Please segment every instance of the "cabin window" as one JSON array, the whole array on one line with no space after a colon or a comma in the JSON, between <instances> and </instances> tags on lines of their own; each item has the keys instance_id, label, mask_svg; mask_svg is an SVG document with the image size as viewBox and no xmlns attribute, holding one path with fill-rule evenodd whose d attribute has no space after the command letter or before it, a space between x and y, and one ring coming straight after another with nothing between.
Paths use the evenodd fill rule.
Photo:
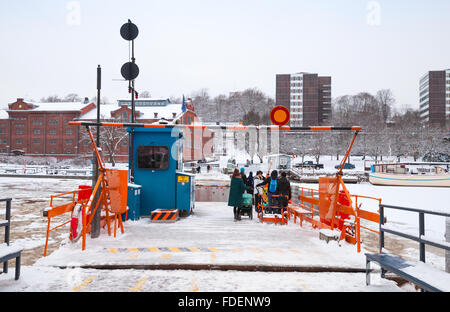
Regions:
<instances>
[{"instance_id":1,"label":"cabin window","mask_svg":"<svg viewBox=\"0 0 450 312\"><path fill-rule=\"evenodd\" d=\"M138 168L140 169L163 170L167 170L169 167L169 148L166 146L139 146L137 154L138 162Z\"/></svg>"}]
</instances>

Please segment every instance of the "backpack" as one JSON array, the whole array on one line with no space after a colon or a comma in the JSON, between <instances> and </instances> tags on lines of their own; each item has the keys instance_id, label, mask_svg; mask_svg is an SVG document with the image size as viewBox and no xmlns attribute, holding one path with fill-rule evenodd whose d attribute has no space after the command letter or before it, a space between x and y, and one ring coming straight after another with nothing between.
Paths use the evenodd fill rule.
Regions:
<instances>
[{"instance_id":1,"label":"backpack","mask_svg":"<svg viewBox=\"0 0 450 312\"><path fill-rule=\"evenodd\" d=\"M277 179L274 179L270 178L271 180L269 186L269 191L270 193L274 193L276 192L277 184Z\"/></svg>"}]
</instances>

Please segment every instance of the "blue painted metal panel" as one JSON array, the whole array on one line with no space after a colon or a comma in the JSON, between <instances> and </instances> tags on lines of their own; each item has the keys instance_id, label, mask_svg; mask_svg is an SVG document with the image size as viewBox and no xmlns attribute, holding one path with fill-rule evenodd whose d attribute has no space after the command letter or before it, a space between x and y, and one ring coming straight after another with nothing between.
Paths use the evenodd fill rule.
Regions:
<instances>
[{"instance_id":1,"label":"blue painted metal panel","mask_svg":"<svg viewBox=\"0 0 450 312\"><path fill-rule=\"evenodd\" d=\"M127 215L128 220L134 220L132 221L138 220L140 219L141 199L141 190L142 186L133 184L129 184L128 187L127 202L128 210L129 208Z\"/></svg>"},{"instance_id":2,"label":"blue painted metal panel","mask_svg":"<svg viewBox=\"0 0 450 312\"><path fill-rule=\"evenodd\" d=\"M153 210L160 209L172 209L176 208L176 183L177 161L178 149L176 144L182 133L179 129L157 128L134 128L134 183L142 186L140 216L149 216ZM169 150L169 164L167 169L163 170L144 169L138 168L138 152L139 146L166 146ZM133 130L129 127L126 131L130 132ZM131 143L129 147L131 152Z\"/></svg>"},{"instance_id":3,"label":"blue painted metal panel","mask_svg":"<svg viewBox=\"0 0 450 312\"><path fill-rule=\"evenodd\" d=\"M177 180L176 203L176 208L185 213L181 214L183 215L189 216L194 208L195 204L195 184L194 175L183 173L177 172Z\"/></svg>"}]
</instances>

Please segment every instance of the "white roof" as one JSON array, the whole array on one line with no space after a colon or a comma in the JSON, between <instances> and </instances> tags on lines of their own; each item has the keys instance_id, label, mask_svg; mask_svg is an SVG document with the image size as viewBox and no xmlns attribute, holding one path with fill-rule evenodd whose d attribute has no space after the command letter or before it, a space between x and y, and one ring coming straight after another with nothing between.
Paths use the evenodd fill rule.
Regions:
<instances>
[{"instance_id":1,"label":"white roof","mask_svg":"<svg viewBox=\"0 0 450 312\"><path fill-rule=\"evenodd\" d=\"M174 119L173 113L177 114L175 118L179 118L183 114L182 109L182 104L170 104L166 106L157 106L135 107L136 112L140 112L140 115L135 118L138 120L151 119L155 119L154 113L158 113L158 119L163 118L171 120ZM111 118L111 112L121 108L116 104L104 104L100 106L100 113L103 118ZM97 110L93 109L79 118L82 120L93 120L97 118Z\"/></svg>"},{"instance_id":2,"label":"white roof","mask_svg":"<svg viewBox=\"0 0 450 312\"><path fill-rule=\"evenodd\" d=\"M0 119L9 119L9 116L6 110L5 109L1 109L0 112Z\"/></svg>"},{"instance_id":3,"label":"white roof","mask_svg":"<svg viewBox=\"0 0 450 312\"><path fill-rule=\"evenodd\" d=\"M81 102L66 102L44 103L40 103L26 102L27 104L31 104L35 107L26 111L79 111L90 104L91 102L87 103Z\"/></svg>"}]
</instances>

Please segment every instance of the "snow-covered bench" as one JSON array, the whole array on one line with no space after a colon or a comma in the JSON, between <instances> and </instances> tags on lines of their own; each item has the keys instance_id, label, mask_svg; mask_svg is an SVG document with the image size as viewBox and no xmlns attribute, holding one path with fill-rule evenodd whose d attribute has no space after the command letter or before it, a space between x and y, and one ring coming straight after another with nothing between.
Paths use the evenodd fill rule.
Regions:
<instances>
[{"instance_id":1,"label":"snow-covered bench","mask_svg":"<svg viewBox=\"0 0 450 312\"><path fill-rule=\"evenodd\" d=\"M432 267L422 262L413 262L407 261L400 257L387 254L372 254L366 253L366 285L370 285L370 262L376 262L385 270L391 272L404 279L416 285L425 291L436 292L450 292L450 274Z\"/></svg>"},{"instance_id":2,"label":"snow-covered bench","mask_svg":"<svg viewBox=\"0 0 450 312\"><path fill-rule=\"evenodd\" d=\"M427 214L449 218L450 213L436 209L432 210L428 210L380 204L380 252L377 254L366 253L366 284L370 285L370 262L377 262L381 268L381 277L385 278L385 271L389 271L421 288L422 290L436 292L450 292L450 274L425 264L425 246L428 245L449 251L450 249L450 243L425 236L425 215ZM420 258L418 262L408 261L400 257L388 254L383 252L385 233L396 235L419 243L419 252ZM386 208L391 209L411 212L415 212L419 214L419 234L400 232L396 226L385 225L384 212Z\"/></svg>"},{"instance_id":3,"label":"snow-covered bench","mask_svg":"<svg viewBox=\"0 0 450 312\"><path fill-rule=\"evenodd\" d=\"M289 216L289 218L292 213L294 216L294 223L296 223L296 218L299 217L300 222L300 226L302 226L302 223L305 215L307 215L311 217L313 216L313 212L310 210L297 206L290 205L289 207L288 205Z\"/></svg>"},{"instance_id":4,"label":"snow-covered bench","mask_svg":"<svg viewBox=\"0 0 450 312\"><path fill-rule=\"evenodd\" d=\"M22 248L15 246L10 246L9 240L10 234L10 224L11 212L11 197L6 199L0 199L0 202L6 202L6 211L5 220L0 220L0 227L5 227L5 243L0 245L0 263L3 263L3 273L8 273L8 261L15 258L16 262L15 279L18 280L20 276L20 270L21 256Z\"/></svg>"},{"instance_id":5,"label":"snow-covered bench","mask_svg":"<svg viewBox=\"0 0 450 312\"><path fill-rule=\"evenodd\" d=\"M4 244L0 245L0 263L3 262L3 273L8 273L8 261L14 259L15 257L15 280L19 280L20 275L21 255L22 249L21 247L13 246L8 246L7 244Z\"/></svg>"}]
</instances>

